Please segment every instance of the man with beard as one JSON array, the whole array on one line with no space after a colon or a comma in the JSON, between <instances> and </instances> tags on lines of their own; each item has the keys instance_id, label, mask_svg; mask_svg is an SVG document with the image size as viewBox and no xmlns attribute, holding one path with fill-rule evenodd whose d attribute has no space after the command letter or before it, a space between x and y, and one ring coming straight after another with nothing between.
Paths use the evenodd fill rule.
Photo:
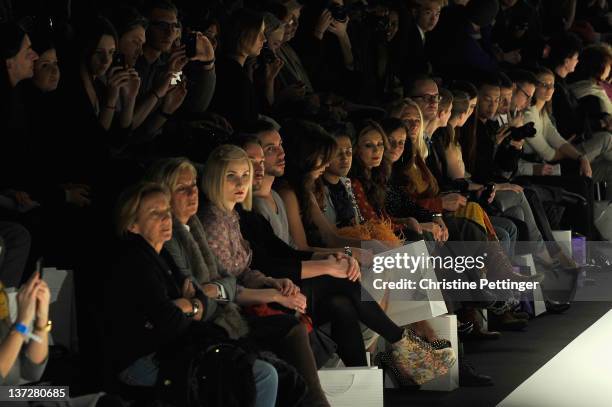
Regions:
<instances>
[{"instance_id":1,"label":"man with beard","mask_svg":"<svg viewBox=\"0 0 612 407\"><path fill-rule=\"evenodd\" d=\"M286 218L285 208L281 198L277 197L278 201L271 200L276 205L275 212L269 211L276 218L271 222L258 212L256 201L261 205L268 205L261 199L262 191L266 190L275 193L271 188L275 176L268 175L269 167L266 162L266 155L257 137L244 135L238 143L247 153L253 165L254 170L253 183L253 205L254 211L244 211L239 208L241 232L253 251L252 262L252 267L261 270L274 277L290 278L294 283L301 285L301 280L324 275L329 275L334 277L352 275L359 272L358 263L352 258L341 252L333 253L322 253L296 250L277 235L274 226L278 229L280 220L279 213L284 213ZM279 133L272 125L266 122L258 121L258 130L272 138ZM276 145L280 153L275 165L276 173L284 174L284 152L279 141ZM286 233L288 236L288 225L285 224ZM278 222L273 226L274 221Z\"/></svg>"},{"instance_id":2,"label":"man with beard","mask_svg":"<svg viewBox=\"0 0 612 407\"><path fill-rule=\"evenodd\" d=\"M255 168L253 191L253 209L265 218L269 223L277 236L291 246L295 247L289 232L288 218L284 204L282 199L278 193L272 189L275 178L283 175L285 168L285 154L282 145L281 137L277 129L271 124L260 120L257 127L253 129L260 143L264 153L264 173Z\"/></svg>"}]
</instances>

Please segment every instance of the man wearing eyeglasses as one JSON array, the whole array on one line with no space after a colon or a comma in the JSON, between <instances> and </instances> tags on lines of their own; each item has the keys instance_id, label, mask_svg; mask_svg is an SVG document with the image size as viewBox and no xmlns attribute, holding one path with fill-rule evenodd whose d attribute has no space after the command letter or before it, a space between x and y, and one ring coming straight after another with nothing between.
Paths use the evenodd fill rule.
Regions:
<instances>
[{"instance_id":1,"label":"man wearing eyeglasses","mask_svg":"<svg viewBox=\"0 0 612 407\"><path fill-rule=\"evenodd\" d=\"M509 75L515 86L515 92L513 93L510 105L510 112L515 116L529 108L538 82L536 77L530 72L523 70L516 70L509 73Z\"/></svg>"},{"instance_id":2,"label":"man wearing eyeglasses","mask_svg":"<svg viewBox=\"0 0 612 407\"><path fill-rule=\"evenodd\" d=\"M438 109L441 98L437 84L433 79L427 76L421 76L414 79L406 90L406 94L419 105L423 118L423 137L428 150L428 154L425 160L428 167L434 176L438 181L442 190L454 190L454 185L447 185L444 180L448 179L443 172L442 167L442 162L445 158L444 150L439 143L433 143L432 136L439 126L438 115ZM445 209L454 211L461 207L466 205L467 199L459 193L448 193L441 196L443 203Z\"/></svg>"},{"instance_id":3,"label":"man wearing eyeglasses","mask_svg":"<svg viewBox=\"0 0 612 407\"><path fill-rule=\"evenodd\" d=\"M514 123L512 119L515 117L511 115L510 107L512 98L515 88L513 83L507 75L503 73L500 73L500 100L495 118L495 120L500 126L504 126L509 125L515 127L521 126L520 122L519 124Z\"/></svg>"},{"instance_id":4,"label":"man wearing eyeglasses","mask_svg":"<svg viewBox=\"0 0 612 407\"><path fill-rule=\"evenodd\" d=\"M430 77L424 75L415 78L407 89L407 95L411 98L418 104L423 116L423 125L425 141L429 143L431 136L436 129L437 121L436 121L440 99L437 83Z\"/></svg>"},{"instance_id":5,"label":"man wearing eyeglasses","mask_svg":"<svg viewBox=\"0 0 612 407\"><path fill-rule=\"evenodd\" d=\"M531 72L523 70L514 70L509 75L514 84L515 89L510 104L510 113L514 119L514 126L517 127L524 124L524 112L531 106L531 102L538 84L538 80ZM521 159L519 162L519 167L518 174L553 175L555 170L554 166L546 163L540 164Z\"/></svg>"}]
</instances>

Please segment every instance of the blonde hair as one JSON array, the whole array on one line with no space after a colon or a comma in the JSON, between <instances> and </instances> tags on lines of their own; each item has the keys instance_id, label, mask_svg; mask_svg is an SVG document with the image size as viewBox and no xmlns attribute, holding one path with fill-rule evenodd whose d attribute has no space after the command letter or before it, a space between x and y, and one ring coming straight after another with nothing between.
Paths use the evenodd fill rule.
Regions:
<instances>
[{"instance_id":1,"label":"blonde hair","mask_svg":"<svg viewBox=\"0 0 612 407\"><path fill-rule=\"evenodd\" d=\"M182 157L175 157L171 158L167 158L157 161L150 169L146 177L148 181L159 183L168 188L171 193L175 191L177 186L179 177L184 171L188 171L195 178L197 178L197 171L194 165L188 158Z\"/></svg>"},{"instance_id":2,"label":"blonde hair","mask_svg":"<svg viewBox=\"0 0 612 407\"><path fill-rule=\"evenodd\" d=\"M138 213L143 201L150 196L158 194L163 194L170 202L170 193L167 187L161 184L152 182L144 182L128 188L119 196L116 213L116 231L119 236L124 237L129 230L130 226L136 222Z\"/></svg>"},{"instance_id":3,"label":"blonde hair","mask_svg":"<svg viewBox=\"0 0 612 407\"><path fill-rule=\"evenodd\" d=\"M388 108L389 116L397 118L402 119L406 112L409 107L415 108L418 114L421 124L418 133L416 150L425 161L428 155L428 150L426 145L424 139L423 116L420 108L416 102L410 98L405 98L395 103Z\"/></svg>"},{"instance_id":4,"label":"blonde hair","mask_svg":"<svg viewBox=\"0 0 612 407\"><path fill-rule=\"evenodd\" d=\"M240 161L247 163L249 170L249 177L247 193L245 199L241 204L244 209L248 211L252 210L252 192L253 170L252 163L247 154L243 149L234 145L229 145L225 144L218 147L213 150L207 160L204 167L201 186L203 191L211 203L222 209L228 210L224 203L224 191L226 179L226 173L231 162Z\"/></svg>"}]
</instances>

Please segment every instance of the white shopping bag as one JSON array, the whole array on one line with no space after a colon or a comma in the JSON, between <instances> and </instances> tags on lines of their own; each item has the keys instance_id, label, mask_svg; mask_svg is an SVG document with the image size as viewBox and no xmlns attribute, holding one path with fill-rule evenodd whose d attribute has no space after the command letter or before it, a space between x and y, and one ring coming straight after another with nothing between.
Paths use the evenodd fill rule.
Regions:
<instances>
[{"instance_id":1,"label":"white shopping bag","mask_svg":"<svg viewBox=\"0 0 612 407\"><path fill-rule=\"evenodd\" d=\"M320 382L326 397L332 407L383 407L384 403L383 396L383 371L375 367L354 367L352 368L322 369L318 371Z\"/></svg>"},{"instance_id":2,"label":"white shopping bag","mask_svg":"<svg viewBox=\"0 0 612 407\"><path fill-rule=\"evenodd\" d=\"M560 246L563 252L570 258L572 258L572 230L560 230L558 231L552 231L553 236L555 240Z\"/></svg>"},{"instance_id":3,"label":"white shopping bag","mask_svg":"<svg viewBox=\"0 0 612 407\"><path fill-rule=\"evenodd\" d=\"M533 303L533 307L535 316L538 316L545 312L546 312L546 308L543 294L540 285L538 284L535 289L532 290ZM528 255L515 256L514 259L515 263L520 266L526 266L530 268L531 275L536 275L536 270L532 254L526 254Z\"/></svg>"},{"instance_id":4,"label":"white shopping bag","mask_svg":"<svg viewBox=\"0 0 612 407\"><path fill-rule=\"evenodd\" d=\"M387 314L397 325L404 326L417 321L426 320L447 313L447 309L440 290L390 290ZM384 273L374 274L369 278L381 278L387 281L397 281L401 279L407 279L414 281L416 285L422 280L438 281L434 269L424 262L413 273L401 268L390 268L386 267ZM401 256L405 254L414 258L430 256L425 241L418 241L389 251L378 254L374 257L389 258L395 258L397 254ZM363 284L376 300L380 300L384 291L376 290L371 283L367 282Z\"/></svg>"},{"instance_id":5,"label":"white shopping bag","mask_svg":"<svg viewBox=\"0 0 612 407\"><path fill-rule=\"evenodd\" d=\"M459 354L457 326L457 320L456 315L446 315L431 319L427 321L434 331L438 338L449 340L457 358ZM428 382L421 386L421 390L438 391L453 391L459 387L459 373L458 360L449 370L449 371L446 375L438 377L429 382Z\"/></svg>"},{"instance_id":6,"label":"white shopping bag","mask_svg":"<svg viewBox=\"0 0 612 407\"><path fill-rule=\"evenodd\" d=\"M604 239L612 242L612 204L608 201L600 201L595 204L596 217L595 215L595 225L598 230ZM612 188L612 184L610 187Z\"/></svg>"}]
</instances>

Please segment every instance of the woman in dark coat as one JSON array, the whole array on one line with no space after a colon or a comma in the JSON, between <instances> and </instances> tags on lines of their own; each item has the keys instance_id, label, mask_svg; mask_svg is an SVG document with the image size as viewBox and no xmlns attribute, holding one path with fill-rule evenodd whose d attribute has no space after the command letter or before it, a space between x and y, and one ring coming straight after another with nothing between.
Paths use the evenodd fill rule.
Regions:
<instances>
[{"instance_id":1,"label":"woman in dark coat","mask_svg":"<svg viewBox=\"0 0 612 407\"><path fill-rule=\"evenodd\" d=\"M172 223L169 194L165 188L157 184L140 184L125 192L120 200L117 227L125 240L112 270L112 289L107 292L113 296L108 302L112 317L109 322L113 370L124 384L139 386L152 386L156 384L160 368L157 356L159 352L167 350L172 344L190 334L202 334L208 332L212 335L227 336L222 330L215 330L209 325L202 325L206 314L204 294L193 287L188 279L182 279L170 257L162 253L163 244L172 238ZM278 379L275 369L264 361L256 360L253 367L256 390L255 406L275 406Z\"/></svg>"}]
</instances>

